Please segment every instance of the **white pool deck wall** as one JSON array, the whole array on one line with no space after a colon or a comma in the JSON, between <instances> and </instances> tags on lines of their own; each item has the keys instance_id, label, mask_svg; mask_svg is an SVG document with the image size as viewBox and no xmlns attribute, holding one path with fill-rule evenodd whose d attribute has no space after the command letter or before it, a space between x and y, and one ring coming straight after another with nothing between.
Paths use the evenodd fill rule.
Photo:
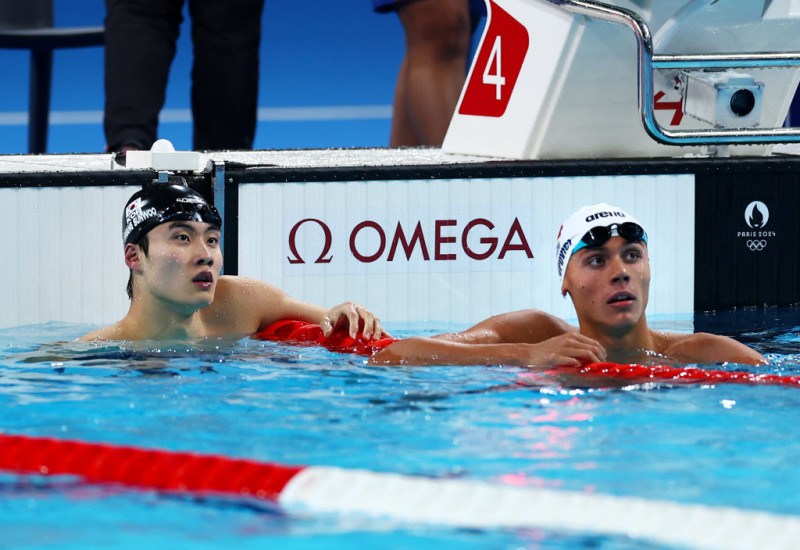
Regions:
<instances>
[{"instance_id":1,"label":"white pool deck wall","mask_svg":"<svg viewBox=\"0 0 800 550\"><path fill-rule=\"evenodd\" d=\"M630 212L646 227L651 240L649 251L653 273L648 315L692 313L694 302L694 175L660 175L656 176L612 176L410 180L248 184L240 187L239 274L272 282L298 298L331 306L347 299L367 305L387 322L425 322L474 323L500 313L534 307L571 319L576 316L570 300L561 296L555 265L555 245L560 223L580 206L604 201ZM427 248L427 260L419 240L409 257L398 244L390 262L389 257L399 224L408 243L418 223ZM323 263L315 263L324 249L325 235L321 221L330 231L330 246ZM290 235L295 227L295 251L290 248ZM305 263L291 263L298 255Z\"/></svg>"},{"instance_id":2,"label":"white pool deck wall","mask_svg":"<svg viewBox=\"0 0 800 550\"><path fill-rule=\"evenodd\" d=\"M708 147L663 145L656 142L644 130L638 105L639 72L636 42L632 30L621 24L573 14L545 0L486 0L489 18L442 148L445 152L522 159L565 159L588 158L667 157L707 154ZM728 0L716 3L711 0L602 0L606 4L633 11L643 19L653 33L655 54L718 54L800 51L800 3L796 0ZM793 67L737 69L764 84L759 127L782 127L800 80L800 69ZM654 118L666 130L712 129L713 125L688 115L674 118L682 96L675 86L678 68L654 72L654 95L658 99ZM733 156L769 154L770 146L739 145L726 147L725 154Z\"/></svg>"},{"instance_id":3,"label":"white pool deck wall","mask_svg":"<svg viewBox=\"0 0 800 550\"><path fill-rule=\"evenodd\" d=\"M59 321L87 324L103 324L119 320L127 310L128 300L125 290L128 272L123 260L121 236L121 211L133 190L129 187L78 187L8 188L0 189L0 232L3 236L0 252L5 264L0 273L0 286L3 295L0 311L0 328Z\"/></svg>"},{"instance_id":4,"label":"white pool deck wall","mask_svg":"<svg viewBox=\"0 0 800 550\"><path fill-rule=\"evenodd\" d=\"M570 301L561 298L554 262L555 238L561 221L577 207L602 200L630 211L644 224L651 238L650 251L653 278L648 315L692 313L694 296L694 175L675 175L443 179L274 183L250 183L239 186L238 274L261 279L281 287L299 299L330 306L349 300L370 306L387 324L437 321L460 324L474 323L494 314L531 307L545 309L568 319L575 317ZM0 274L3 297L0 312L0 328L59 321L95 325L109 324L123 317L129 305L125 290L128 275L121 240L121 211L136 186L98 186L97 170L108 170L111 155L0 157L0 174L49 171L74 173L75 187L0 187L0 256L7 261ZM453 157L436 150L367 150L240 153L226 155L231 160L298 168L315 165L350 166L452 163ZM314 263L324 244L322 225L307 222L297 229L295 248L306 264L291 263L289 236L294 225L309 217L326 223L331 233L330 264ZM425 261L419 242L408 259L400 244L391 263L387 258L399 222L408 241L418 222L430 257ZM371 262L359 261L350 250L350 238L357 224L373 222L355 234L353 247L363 256L376 255L380 244L376 225L386 234L385 249ZM467 248L486 259L469 258L461 241L468 223L478 220L467 233ZM436 256L436 220L440 220L438 260ZM498 239L493 253L488 253L492 238ZM80 188L81 177L94 185ZM505 257L498 257L508 239Z\"/></svg>"}]
</instances>

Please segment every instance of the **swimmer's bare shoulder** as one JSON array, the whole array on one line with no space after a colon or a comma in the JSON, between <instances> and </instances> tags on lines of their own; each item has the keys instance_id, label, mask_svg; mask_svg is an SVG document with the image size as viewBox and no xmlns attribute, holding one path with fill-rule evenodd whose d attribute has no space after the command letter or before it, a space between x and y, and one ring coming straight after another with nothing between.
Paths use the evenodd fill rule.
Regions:
<instances>
[{"instance_id":1,"label":"swimmer's bare shoulder","mask_svg":"<svg viewBox=\"0 0 800 550\"><path fill-rule=\"evenodd\" d=\"M222 333L233 333L250 334L258 330L264 319L270 312L278 309L286 295L282 290L265 282L241 276L221 276L217 283L214 300L207 308L198 311L208 329L211 334Z\"/></svg>"},{"instance_id":2,"label":"swimmer's bare shoulder","mask_svg":"<svg viewBox=\"0 0 800 550\"><path fill-rule=\"evenodd\" d=\"M217 282L214 301L206 310L217 312L225 312L254 310L267 306L273 306L283 300L286 295L282 290L266 282L244 276L230 276L222 275Z\"/></svg>"},{"instance_id":3,"label":"swimmer's bare shoulder","mask_svg":"<svg viewBox=\"0 0 800 550\"><path fill-rule=\"evenodd\" d=\"M476 344L505 343L536 343L571 332L577 332L578 328L555 316L537 309L526 309L493 316L460 333L444 334L434 337L439 339Z\"/></svg>"},{"instance_id":4,"label":"swimmer's bare shoulder","mask_svg":"<svg viewBox=\"0 0 800 550\"><path fill-rule=\"evenodd\" d=\"M293 298L280 288L260 280L239 276L221 276L217 284L215 298L211 306L199 311L210 334L250 334L262 330L272 323L282 319L293 319L317 323L327 310L323 307L299 301Z\"/></svg>"},{"instance_id":5,"label":"swimmer's bare shoulder","mask_svg":"<svg viewBox=\"0 0 800 550\"><path fill-rule=\"evenodd\" d=\"M210 306L197 311L202 320L200 336L239 335L247 335L257 331L270 311L278 310L277 305L283 302L286 295L283 291L267 283L250 278L233 276L221 276L217 283L214 300ZM93 331L79 338L79 341L136 340L143 338L143 332L137 328L146 328L143 321L139 322L130 315L111 325Z\"/></svg>"},{"instance_id":6,"label":"swimmer's bare shoulder","mask_svg":"<svg viewBox=\"0 0 800 550\"><path fill-rule=\"evenodd\" d=\"M700 332L691 334L666 333L668 344L663 353L667 356L679 360L685 363L722 363L726 362L755 365L768 363L762 355L751 348L729 337Z\"/></svg>"},{"instance_id":7,"label":"swimmer's bare shoulder","mask_svg":"<svg viewBox=\"0 0 800 550\"><path fill-rule=\"evenodd\" d=\"M78 341L96 341L119 340L127 340L131 339L129 334L125 329L122 321L113 324L93 331L79 338Z\"/></svg>"}]
</instances>

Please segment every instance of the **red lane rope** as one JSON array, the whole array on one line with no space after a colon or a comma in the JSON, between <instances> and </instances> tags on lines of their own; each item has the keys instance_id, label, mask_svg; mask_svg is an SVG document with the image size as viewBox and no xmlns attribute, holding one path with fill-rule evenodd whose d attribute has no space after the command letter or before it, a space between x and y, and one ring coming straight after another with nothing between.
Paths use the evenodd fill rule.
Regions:
<instances>
[{"instance_id":1,"label":"red lane rope","mask_svg":"<svg viewBox=\"0 0 800 550\"><path fill-rule=\"evenodd\" d=\"M78 475L90 482L118 483L134 487L182 492L203 492L230 494L276 500L286 485L304 467L294 467L221 456L159 450L150 450L134 447L99 444L49 438L0 434L0 469L29 474L63 475Z\"/></svg>"},{"instance_id":2,"label":"red lane rope","mask_svg":"<svg viewBox=\"0 0 800 550\"><path fill-rule=\"evenodd\" d=\"M695 367L650 366L634 365L622 365L611 363L595 363L574 369L575 372L588 376L598 376L630 380L648 381L663 380L686 383L736 383L795 386L800 387L800 376L786 376L771 374L761 374L737 371L708 370Z\"/></svg>"},{"instance_id":3,"label":"red lane rope","mask_svg":"<svg viewBox=\"0 0 800 550\"><path fill-rule=\"evenodd\" d=\"M800 538L800 518L726 507L714 507L638 498L485 483L470 480L442 479L326 467L295 468L224 457L32 437L0 434L0 470L24 473L80 475L92 482L115 482L134 487L188 492L197 491L201 496L212 491L271 499L290 511L299 507L304 513L349 514L407 522L475 529L524 529L539 528L631 536L631 525L636 525L636 537L668 545L733 549L753 546L756 540L767 548L795 549Z\"/></svg>"},{"instance_id":4,"label":"red lane rope","mask_svg":"<svg viewBox=\"0 0 800 550\"><path fill-rule=\"evenodd\" d=\"M589 377L599 377L638 382L666 381L689 384L716 383L735 383L792 386L800 387L800 376L786 376L771 374L762 374L734 371L709 370L692 367L625 365L610 363L593 363L580 367L561 367L547 372L555 374L583 375ZM335 352L348 353L371 356L398 340L393 338L386 338L375 341L368 341L360 333L356 339L350 338L346 333L338 332L327 338L323 334L319 325L295 320L284 320L274 323L262 331L253 335L253 339L278 341L295 345L311 346L318 345Z\"/></svg>"},{"instance_id":5,"label":"red lane rope","mask_svg":"<svg viewBox=\"0 0 800 550\"><path fill-rule=\"evenodd\" d=\"M274 323L258 333L252 334L251 339L277 341L289 344L311 346L318 345L333 351L343 353L350 353L367 356L371 356L398 340L390 337L377 340L368 340L360 334L354 339L349 336L347 332L343 331L334 332L330 337L325 337L320 325L294 320L282 320Z\"/></svg>"}]
</instances>

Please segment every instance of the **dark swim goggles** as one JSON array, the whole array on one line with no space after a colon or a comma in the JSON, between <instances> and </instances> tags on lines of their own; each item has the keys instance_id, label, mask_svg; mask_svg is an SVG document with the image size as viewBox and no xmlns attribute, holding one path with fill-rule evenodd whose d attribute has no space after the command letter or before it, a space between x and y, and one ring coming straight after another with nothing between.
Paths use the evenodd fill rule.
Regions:
<instances>
[{"instance_id":1,"label":"dark swim goggles","mask_svg":"<svg viewBox=\"0 0 800 550\"><path fill-rule=\"evenodd\" d=\"M166 208L158 218L156 225L169 221L180 220L203 222L221 227L222 223L221 217L217 209L212 205L206 203L190 202L178 202Z\"/></svg>"},{"instance_id":2,"label":"dark swim goggles","mask_svg":"<svg viewBox=\"0 0 800 550\"><path fill-rule=\"evenodd\" d=\"M619 236L629 242L643 242L647 245L647 234L641 226L633 222L626 222L619 224L612 224L608 226L598 226L591 229L586 233L572 251L573 254L582 248L591 247L598 247L604 245L612 236Z\"/></svg>"}]
</instances>

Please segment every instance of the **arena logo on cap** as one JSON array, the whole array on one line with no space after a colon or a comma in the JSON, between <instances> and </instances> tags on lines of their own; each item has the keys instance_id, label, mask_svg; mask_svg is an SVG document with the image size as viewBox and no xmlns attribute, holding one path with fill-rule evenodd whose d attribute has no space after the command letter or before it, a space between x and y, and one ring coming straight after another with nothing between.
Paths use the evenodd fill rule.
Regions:
<instances>
[{"instance_id":1,"label":"arena logo on cap","mask_svg":"<svg viewBox=\"0 0 800 550\"><path fill-rule=\"evenodd\" d=\"M764 202L758 201L752 201L746 207L744 213L744 220L749 230L737 231L737 237L743 240L746 247L752 252L759 252L765 249L769 243L769 239L776 236L776 232L764 229L769 221L770 217L770 212L768 207Z\"/></svg>"},{"instance_id":2,"label":"arena logo on cap","mask_svg":"<svg viewBox=\"0 0 800 550\"><path fill-rule=\"evenodd\" d=\"M585 222L589 223L596 220L600 218L619 217L623 218L627 217L625 213L618 211L614 212L602 211L604 212L599 212L586 217Z\"/></svg>"}]
</instances>

